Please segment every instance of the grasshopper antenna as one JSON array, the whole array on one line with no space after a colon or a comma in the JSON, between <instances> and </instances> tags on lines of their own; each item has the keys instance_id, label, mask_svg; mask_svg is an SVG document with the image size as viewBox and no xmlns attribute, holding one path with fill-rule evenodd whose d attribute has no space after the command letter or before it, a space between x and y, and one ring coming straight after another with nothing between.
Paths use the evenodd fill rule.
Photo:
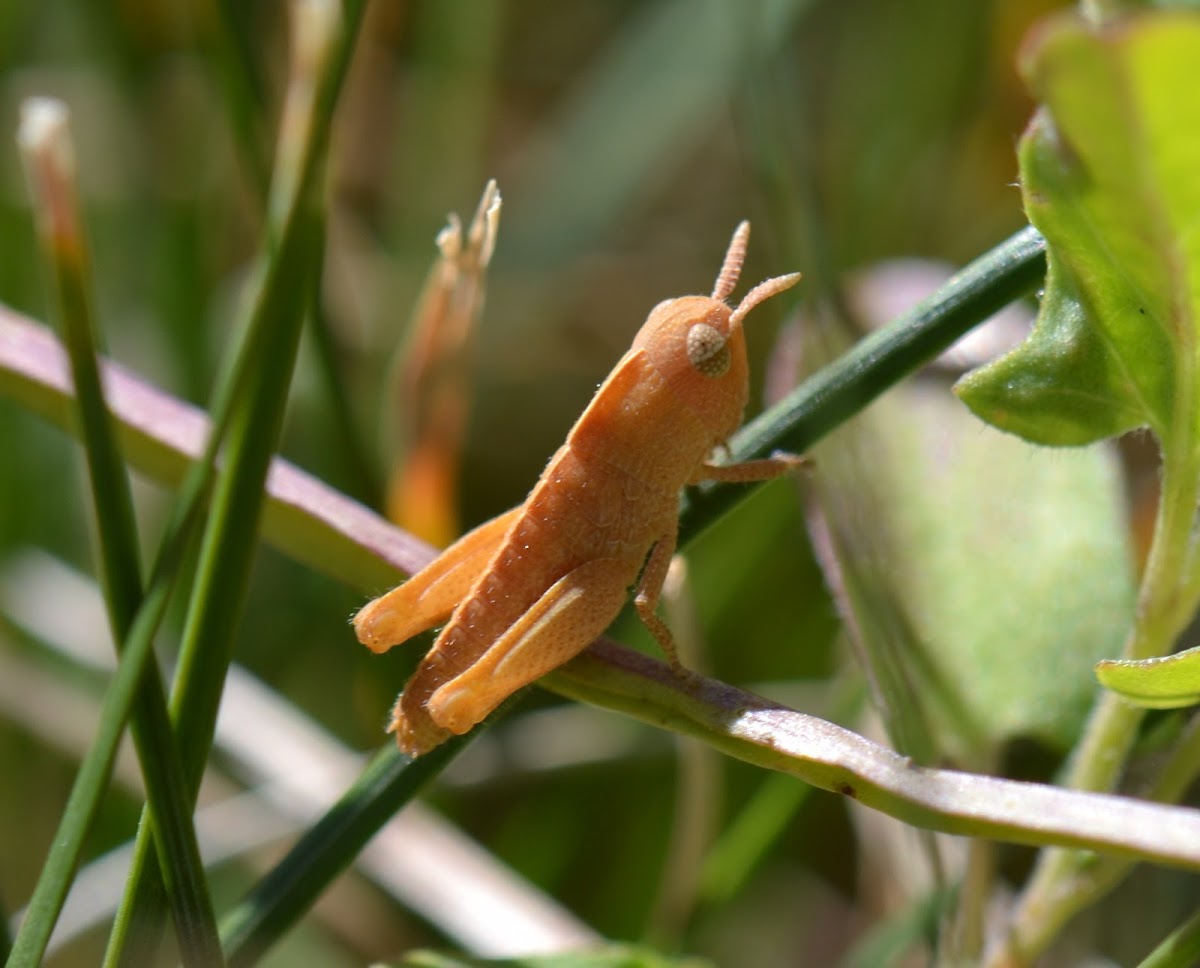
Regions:
<instances>
[{"instance_id":1,"label":"grasshopper antenna","mask_svg":"<svg viewBox=\"0 0 1200 968\"><path fill-rule=\"evenodd\" d=\"M802 274L798 272L768 279L759 284L749 291L730 316L730 328L740 325L745 316L760 303L773 296L790 288L800 281Z\"/></svg>"},{"instance_id":2,"label":"grasshopper antenna","mask_svg":"<svg viewBox=\"0 0 1200 968\"><path fill-rule=\"evenodd\" d=\"M744 219L738 226L731 240L713 290L712 298L723 301L731 294L737 283L746 253L750 231L750 223Z\"/></svg>"}]
</instances>

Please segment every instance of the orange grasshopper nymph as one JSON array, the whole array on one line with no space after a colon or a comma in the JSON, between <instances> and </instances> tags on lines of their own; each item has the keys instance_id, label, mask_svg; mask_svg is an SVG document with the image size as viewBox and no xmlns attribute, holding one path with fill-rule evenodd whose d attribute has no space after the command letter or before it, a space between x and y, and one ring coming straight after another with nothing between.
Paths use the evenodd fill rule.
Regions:
<instances>
[{"instance_id":1,"label":"orange grasshopper nymph","mask_svg":"<svg viewBox=\"0 0 1200 968\"><path fill-rule=\"evenodd\" d=\"M380 653L430 627L447 622L395 704L390 726L402 751L417 756L476 725L509 695L577 655L612 623L636 583L635 610L677 669L679 665L670 631L654 612L676 543L680 490L705 480L743 482L775 478L801 462L791 454L731 465L712 465L707 458L740 426L749 391L743 320L756 305L796 284L799 273L760 282L733 310L724 301L736 286L746 251L750 223L742 221L733 236L711 296L686 296L661 302L651 312L628 351L601 386L523 504L473 529L407 581L364 607L352 622L360 642Z\"/></svg>"}]
</instances>

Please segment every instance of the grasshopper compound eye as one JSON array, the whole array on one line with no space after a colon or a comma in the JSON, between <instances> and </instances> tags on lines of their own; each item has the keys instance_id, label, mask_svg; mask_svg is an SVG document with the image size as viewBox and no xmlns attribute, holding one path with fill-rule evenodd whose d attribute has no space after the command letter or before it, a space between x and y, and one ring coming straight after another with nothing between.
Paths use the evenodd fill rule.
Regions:
<instances>
[{"instance_id":1,"label":"grasshopper compound eye","mask_svg":"<svg viewBox=\"0 0 1200 968\"><path fill-rule=\"evenodd\" d=\"M706 323L698 323L691 326L686 337L686 351L689 362L695 370L707 377L718 378L722 376L728 371L730 364L730 355L726 338L719 330Z\"/></svg>"}]
</instances>

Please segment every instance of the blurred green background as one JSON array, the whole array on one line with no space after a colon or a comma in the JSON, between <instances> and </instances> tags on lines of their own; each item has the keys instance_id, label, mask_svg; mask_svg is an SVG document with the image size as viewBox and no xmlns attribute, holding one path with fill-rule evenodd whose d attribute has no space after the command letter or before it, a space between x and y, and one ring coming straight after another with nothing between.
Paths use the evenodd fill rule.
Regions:
<instances>
[{"instance_id":1,"label":"blurred green background","mask_svg":"<svg viewBox=\"0 0 1200 968\"><path fill-rule=\"evenodd\" d=\"M333 353L310 336L303 350L285 437L285 456L347 493L377 506L390 453L387 376L448 211L471 212L486 179L498 179L505 205L470 374L474 391L459 506L470 525L519 501L652 306L664 297L709 290L731 229L744 216L755 225L744 282L800 268L806 276L803 299L834 302L845 273L888 257L921 256L963 263L1022 226L1013 145L1031 110L1012 66L1021 35L1051 2L611 0L432 0L371 5L335 126L325 290ZM9 1L0 5L0 131L14 132L22 98L53 93L71 107L93 254L96 304L111 356L176 395L203 406L230 346L232 318L261 229L262 196L286 61L285 7L278 3L229 4L226 18L206 3ZM881 902L857 874L856 843L841 803L821 793L808 798L731 895L699 904L681 924L653 915L672 819L676 759L670 742L597 713L595 721L632 734L614 756L585 747L563 763L448 777L433 797L466 830L608 937L655 940L729 964L834 964ZM67 594L61 567L92 573L84 466L76 443L0 398L0 663L0 679L23 686L0 713L0 903L8 916L28 897L59 815L103 680L47 653L28 612L86 615ZM765 490L692 545L692 573L706 667L718 676L834 717L837 621L811 558L794 486L783 481ZM363 596L263 549L236 651L238 661L356 750L377 748L387 708L420 650L369 657L345 624ZM358 964L437 937L420 919L345 886L280 964ZM12 137L0 155L0 302L45 320L45 286ZM721 827L765 784L754 769L720 762L714 806ZM96 856L130 837L140 801L118 782L92 841ZM750 411L756 411L781 309L758 310L748 331L755 377ZM55 965L96 964L105 931L93 931L55 957ZM154 536L167 500L153 483L138 487L144 533ZM251 70L233 68L213 35L224 22ZM228 901L249 875L234 863L217 878L218 901ZM62 635L104 638L103 623L75 624ZM640 642L644 633L623 621L616 637ZM539 692L527 708L561 704Z\"/></svg>"}]
</instances>

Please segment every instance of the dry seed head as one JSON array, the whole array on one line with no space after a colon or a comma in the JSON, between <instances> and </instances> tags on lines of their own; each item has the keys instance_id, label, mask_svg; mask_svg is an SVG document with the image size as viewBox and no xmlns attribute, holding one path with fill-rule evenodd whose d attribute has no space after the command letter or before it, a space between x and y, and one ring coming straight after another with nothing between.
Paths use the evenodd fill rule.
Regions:
<instances>
[{"instance_id":1,"label":"dry seed head","mask_svg":"<svg viewBox=\"0 0 1200 968\"><path fill-rule=\"evenodd\" d=\"M49 97L30 97L21 104L17 140L25 165L29 188L40 231L59 254L80 251L82 234L75 196L76 163L68 109L64 101Z\"/></svg>"},{"instance_id":2,"label":"dry seed head","mask_svg":"<svg viewBox=\"0 0 1200 968\"><path fill-rule=\"evenodd\" d=\"M471 248L478 253L477 259L480 266L485 267L489 264L494 250L502 202L501 196L495 179L490 179L487 184L469 228L469 241Z\"/></svg>"}]
</instances>

